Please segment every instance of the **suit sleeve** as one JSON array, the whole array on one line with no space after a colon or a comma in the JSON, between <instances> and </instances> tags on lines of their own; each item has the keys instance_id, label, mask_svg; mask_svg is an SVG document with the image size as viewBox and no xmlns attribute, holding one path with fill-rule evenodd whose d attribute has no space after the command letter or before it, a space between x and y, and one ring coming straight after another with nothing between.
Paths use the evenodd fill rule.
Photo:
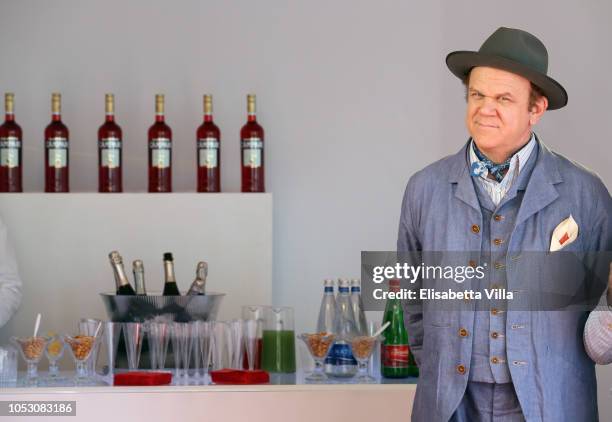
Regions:
<instances>
[{"instance_id":1,"label":"suit sleeve","mask_svg":"<svg viewBox=\"0 0 612 422\"><path fill-rule=\"evenodd\" d=\"M422 248L416 228L415 213L413 209L416 199L414 178L411 178L407 185L402 203L397 244L398 259L404 259L413 254L405 254L404 258L400 258L402 253L411 252L421 252ZM414 305L412 301L409 306L404 306L404 319L409 339L409 344L418 366L421 362L421 354L423 343L423 313L421 301ZM420 279L410 288L418 290L422 284Z\"/></svg>"},{"instance_id":2,"label":"suit sleeve","mask_svg":"<svg viewBox=\"0 0 612 422\"><path fill-rule=\"evenodd\" d=\"M15 255L13 249L8 240L7 231L6 227L0 220L0 327L4 326L17 310L21 302L22 295L21 290L22 283L19 275Z\"/></svg>"}]
</instances>

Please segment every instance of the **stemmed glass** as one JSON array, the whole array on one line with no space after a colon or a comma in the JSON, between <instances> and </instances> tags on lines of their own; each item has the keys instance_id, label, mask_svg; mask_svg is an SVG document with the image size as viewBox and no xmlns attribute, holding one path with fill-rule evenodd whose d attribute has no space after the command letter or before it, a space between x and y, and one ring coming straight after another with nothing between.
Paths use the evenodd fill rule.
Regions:
<instances>
[{"instance_id":1,"label":"stemmed glass","mask_svg":"<svg viewBox=\"0 0 612 422\"><path fill-rule=\"evenodd\" d=\"M311 334L305 333L298 336L306 345L314 361L315 365L313 372L305 378L305 380L314 383L322 383L327 382L328 378L324 371L324 362L335 340L335 334L319 333Z\"/></svg>"},{"instance_id":2,"label":"stemmed glass","mask_svg":"<svg viewBox=\"0 0 612 422\"><path fill-rule=\"evenodd\" d=\"M81 318L78 322L77 327L79 335L92 336L97 336L94 349L90 355L90 357L87 363L87 369L90 376L95 377L96 375L96 366L99 348L100 346L104 328L101 320L93 318Z\"/></svg>"},{"instance_id":3,"label":"stemmed glass","mask_svg":"<svg viewBox=\"0 0 612 422\"><path fill-rule=\"evenodd\" d=\"M191 335L190 330L190 324L181 322L173 322L171 326L171 336L173 352L175 363L175 375L177 383L180 377L188 378L188 372L191 355L190 339Z\"/></svg>"},{"instance_id":4,"label":"stemmed glass","mask_svg":"<svg viewBox=\"0 0 612 422\"><path fill-rule=\"evenodd\" d=\"M127 354L129 370L137 370L139 366L141 352L144 333L144 324L139 322L123 323L123 333Z\"/></svg>"},{"instance_id":5,"label":"stemmed glass","mask_svg":"<svg viewBox=\"0 0 612 422\"><path fill-rule=\"evenodd\" d=\"M37 373L38 364L42 357L45 349L50 339L47 337L37 336L35 337L20 338L18 337L12 337L11 340L17 347L20 351L23 358L27 365L27 375L26 375L28 384L37 384L38 380L38 371Z\"/></svg>"},{"instance_id":6,"label":"stemmed glass","mask_svg":"<svg viewBox=\"0 0 612 422\"><path fill-rule=\"evenodd\" d=\"M45 354L49 362L49 373L48 377L50 381L59 381L63 379L59 374L59 367L57 363L62 357L64 353L65 345L64 341L59 335L55 334L51 334L51 337L45 348Z\"/></svg>"},{"instance_id":7,"label":"stemmed glass","mask_svg":"<svg viewBox=\"0 0 612 422\"><path fill-rule=\"evenodd\" d=\"M148 341L151 359L151 365L152 369L162 370L165 368L165 364L167 353L170 336L170 327L168 323L164 322L150 322L147 327L148 337Z\"/></svg>"},{"instance_id":8,"label":"stemmed glass","mask_svg":"<svg viewBox=\"0 0 612 422\"><path fill-rule=\"evenodd\" d=\"M369 375L369 371L368 369L370 358L379 340L379 336L356 336L351 339L352 352L354 357L358 363L358 371L353 380L355 383L376 383L376 379Z\"/></svg>"},{"instance_id":9,"label":"stemmed glass","mask_svg":"<svg viewBox=\"0 0 612 422\"><path fill-rule=\"evenodd\" d=\"M75 335L77 336L64 335L64 341L68 345L75 362L76 368L75 384L84 384L90 381L88 377L88 361L96 344L96 337L85 335Z\"/></svg>"}]
</instances>

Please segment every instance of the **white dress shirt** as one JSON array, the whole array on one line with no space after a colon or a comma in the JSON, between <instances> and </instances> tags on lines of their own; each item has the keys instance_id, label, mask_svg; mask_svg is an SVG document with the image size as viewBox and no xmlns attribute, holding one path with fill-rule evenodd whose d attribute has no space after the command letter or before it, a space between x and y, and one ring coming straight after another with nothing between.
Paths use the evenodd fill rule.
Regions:
<instances>
[{"instance_id":1,"label":"white dress shirt","mask_svg":"<svg viewBox=\"0 0 612 422\"><path fill-rule=\"evenodd\" d=\"M21 290L22 283L18 273L17 263L13 249L8 240L6 227L0 220L0 327L5 325L17 310L21 302L22 295Z\"/></svg>"}]
</instances>

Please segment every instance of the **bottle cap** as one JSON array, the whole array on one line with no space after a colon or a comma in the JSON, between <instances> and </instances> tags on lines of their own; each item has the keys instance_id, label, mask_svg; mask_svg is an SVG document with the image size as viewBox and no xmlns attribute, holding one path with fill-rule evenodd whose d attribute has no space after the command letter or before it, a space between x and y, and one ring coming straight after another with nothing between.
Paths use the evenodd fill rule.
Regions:
<instances>
[{"instance_id":1,"label":"bottle cap","mask_svg":"<svg viewBox=\"0 0 612 422\"><path fill-rule=\"evenodd\" d=\"M163 260L166 261L173 261L173 257L172 253L168 252L167 252L163 254Z\"/></svg>"},{"instance_id":2,"label":"bottle cap","mask_svg":"<svg viewBox=\"0 0 612 422\"><path fill-rule=\"evenodd\" d=\"M133 261L133 270L135 271L139 271L143 270L143 261L139 259Z\"/></svg>"}]
</instances>

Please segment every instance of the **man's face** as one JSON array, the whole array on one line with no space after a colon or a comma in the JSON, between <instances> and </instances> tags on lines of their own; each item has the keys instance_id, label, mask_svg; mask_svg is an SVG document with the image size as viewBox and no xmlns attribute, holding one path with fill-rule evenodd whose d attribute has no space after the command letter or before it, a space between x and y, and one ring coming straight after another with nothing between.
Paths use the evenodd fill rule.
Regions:
<instances>
[{"instance_id":1,"label":"man's face","mask_svg":"<svg viewBox=\"0 0 612 422\"><path fill-rule=\"evenodd\" d=\"M468 90L466 125L473 139L481 150L494 161L501 162L522 146L529 138L531 127L538 119L541 113L535 119L529 108L529 98L531 90L530 82L521 76L503 70L487 67L475 67L471 72Z\"/></svg>"}]
</instances>

